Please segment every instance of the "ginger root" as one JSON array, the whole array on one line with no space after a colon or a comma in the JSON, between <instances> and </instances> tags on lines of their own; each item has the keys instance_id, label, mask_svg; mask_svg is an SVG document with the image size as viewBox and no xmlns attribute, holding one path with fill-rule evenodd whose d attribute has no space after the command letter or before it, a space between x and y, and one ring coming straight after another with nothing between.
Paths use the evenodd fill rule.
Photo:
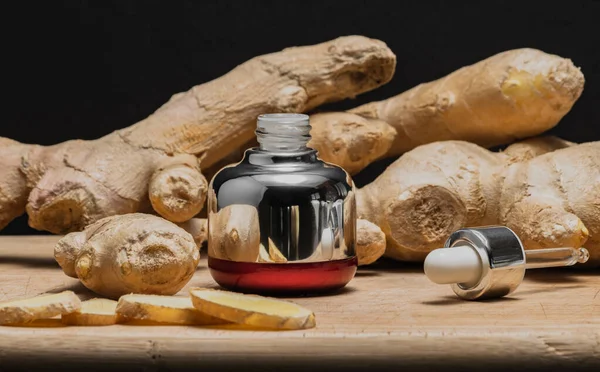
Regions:
<instances>
[{"instance_id":1,"label":"ginger root","mask_svg":"<svg viewBox=\"0 0 600 372\"><path fill-rule=\"evenodd\" d=\"M198 247L201 248L204 243L208 241L208 223L207 219L203 218L193 218L189 220L182 223L176 224L187 232L191 234Z\"/></svg>"},{"instance_id":2,"label":"ginger root","mask_svg":"<svg viewBox=\"0 0 600 372\"><path fill-rule=\"evenodd\" d=\"M358 219L357 224L356 237L357 235L356 246L356 253L359 266L368 265L377 261L380 257L384 255L386 248L386 242L385 233L376 225L364 219Z\"/></svg>"},{"instance_id":3,"label":"ginger root","mask_svg":"<svg viewBox=\"0 0 600 372\"><path fill-rule=\"evenodd\" d=\"M68 313L61 316L61 323L68 325L91 326L103 326L117 324L118 318L116 311L117 302L112 300L100 298L95 298L81 302L81 309L75 312Z\"/></svg>"},{"instance_id":4,"label":"ginger root","mask_svg":"<svg viewBox=\"0 0 600 372\"><path fill-rule=\"evenodd\" d=\"M576 145L539 156L527 162L512 165L503 172L504 181L500 193L500 206L499 221L508 225L521 239L526 248L572 247L577 248L583 246L588 249L590 256L587 266L600 266L600 141Z\"/></svg>"},{"instance_id":5,"label":"ginger root","mask_svg":"<svg viewBox=\"0 0 600 372\"><path fill-rule=\"evenodd\" d=\"M225 291L208 289L192 288L189 293L195 308L204 313L233 323L263 328L282 329L294 330L312 328L316 325L314 313L307 309L291 302L262 296L237 293Z\"/></svg>"},{"instance_id":6,"label":"ginger root","mask_svg":"<svg viewBox=\"0 0 600 372\"><path fill-rule=\"evenodd\" d=\"M179 155L174 157L165 159L158 164L157 169L151 177L149 187L149 196L151 204L155 211L168 220L175 222L184 222L189 220L195 216L203 207L205 202L208 185L206 180L202 174L196 157L191 155Z\"/></svg>"},{"instance_id":7,"label":"ginger root","mask_svg":"<svg viewBox=\"0 0 600 372\"><path fill-rule=\"evenodd\" d=\"M29 147L12 140L0 137L0 230L4 228L10 221L24 213L29 189L27 182L20 170L21 162L23 156Z\"/></svg>"},{"instance_id":8,"label":"ginger root","mask_svg":"<svg viewBox=\"0 0 600 372\"><path fill-rule=\"evenodd\" d=\"M509 146L505 152L494 153L474 144L460 141L443 141L417 147L394 162L373 182L356 192L358 216L368 220L379 226L385 234L387 242L386 256L403 261L422 261L431 250L442 246L452 232L463 227L499 224L513 229L521 239L526 249L561 246L578 247L584 245L590 252L589 265L600 265L600 152L600 141L576 145L553 138L547 137ZM518 159L529 159L520 163Z\"/></svg>"},{"instance_id":9,"label":"ginger root","mask_svg":"<svg viewBox=\"0 0 600 372\"><path fill-rule=\"evenodd\" d=\"M533 159L533 158L555 150L572 146L577 144L552 136L541 136L524 140L510 145L503 153L509 157L508 163L522 162Z\"/></svg>"},{"instance_id":10,"label":"ginger root","mask_svg":"<svg viewBox=\"0 0 600 372\"><path fill-rule=\"evenodd\" d=\"M511 143L518 139L535 136L555 126L571 108L583 91L584 75L570 60L528 48L506 51L469 66L464 67L438 80L419 85L401 94L386 100L365 104L347 112L319 113L311 117L312 133L316 136L311 143L318 152L323 160L339 165L354 174L381 157L395 157L420 145L446 140L462 140L489 147Z\"/></svg>"},{"instance_id":11,"label":"ginger root","mask_svg":"<svg viewBox=\"0 0 600 372\"><path fill-rule=\"evenodd\" d=\"M67 275L77 278L89 289L103 296L116 299L122 295L130 293L171 295L177 293L192 278L200 258L199 251L193 237L183 229L160 217L146 214L135 213L106 217L89 226L84 231L69 233L56 244L54 255L56 260Z\"/></svg>"},{"instance_id":12,"label":"ginger root","mask_svg":"<svg viewBox=\"0 0 600 372\"><path fill-rule=\"evenodd\" d=\"M133 320L154 323L185 325L214 325L227 324L228 322L203 313L193 307L191 297L173 296L145 295L130 294L120 297L116 309L117 313L124 323Z\"/></svg>"},{"instance_id":13,"label":"ginger root","mask_svg":"<svg viewBox=\"0 0 600 372\"><path fill-rule=\"evenodd\" d=\"M317 150L321 159L339 165L351 174L357 173L374 161L386 155L390 149L397 134L396 130L387 123L381 120L365 118L351 113L319 113L311 116L311 139L308 146Z\"/></svg>"},{"instance_id":14,"label":"ginger root","mask_svg":"<svg viewBox=\"0 0 600 372\"><path fill-rule=\"evenodd\" d=\"M13 324L26 324L38 319L47 319L58 315L75 312L80 310L82 305L80 299L71 291L64 291L56 294L45 294L30 298L18 300L8 301L0 304L0 325Z\"/></svg>"},{"instance_id":15,"label":"ginger root","mask_svg":"<svg viewBox=\"0 0 600 372\"><path fill-rule=\"evenodd\" d=\"M161 216L175 222L181 222L197 214L202 207L207 183L200 172L200 167L209 168L237 148L252 139L256 118L259 114L277 112L307 112L322 104L354 97L388 82L394 73L396 57L383 42L359 36L347 36L316 45L288 48L278 52L256 57L238 66L222 77L194 87L184 93L177 94L147 118L128 128L119 130L93 141L74 140L48 147L22 144L0 137L0 229L27 210L30 227L59 234L78 231L104 217L135 212L151 212L153 207Z\"/></svg>"}]
</instances>

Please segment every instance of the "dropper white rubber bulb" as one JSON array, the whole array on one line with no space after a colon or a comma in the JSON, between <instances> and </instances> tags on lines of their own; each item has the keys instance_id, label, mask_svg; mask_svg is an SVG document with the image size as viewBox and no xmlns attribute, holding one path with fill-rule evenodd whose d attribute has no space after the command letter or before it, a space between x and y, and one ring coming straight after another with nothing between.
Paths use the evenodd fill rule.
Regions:
<instances>
[{"instance_id":1,"label":"dropper white rubber bulb","mask_svg":"<svg viewBox=\"0 0 600 372\"><path fill-rule=\"evenodd\" d=\"M424 271L427 277L433 282L439 284L452 284L456 283L475 284L479 281L482 275L482 263L481 258L477 252L470 246L456 246L442 249L436 249L428 254L424 262Z\"/></svg>"}]
</instances>

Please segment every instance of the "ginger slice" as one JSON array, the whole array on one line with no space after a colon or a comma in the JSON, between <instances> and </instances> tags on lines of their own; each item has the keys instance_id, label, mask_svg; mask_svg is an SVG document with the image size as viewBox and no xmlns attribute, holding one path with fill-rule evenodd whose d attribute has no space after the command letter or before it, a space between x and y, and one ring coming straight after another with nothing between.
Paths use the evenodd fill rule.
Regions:
<instances>
[{"instance_id":1,"label":"ginger slice","mask_svg":"<svg viewBox=\"0 0 600 372\"><path fill-rule=\"evenodd\" d=\"M166 324L191 325L216 325L230 323L224 320L210 316L199 311L193 306L191 298L178 296L145 295L135 294L121 296L116 307L116 313L125 320L136 320L154 322Z\"/></svg>"},{"instance_id":2,"label":"ginger slice","mask_svg":"<svg viewBox=\"0 0 600 372\"><path fill-rule=\"evenodd\" d=\"M46 319L63 314L75 312L81 310L81 302L77 296L71 291L64 291L56 294L45 294L30 298L5 302L0 304L0 325L5 324L23 324L30 323L38 319Z\"/></svg>"},{"instance_id":3,"label":"ginger slice","mask_svg":"<svg viewBox=\"0 0 600 372\"><path fill-rule=\"evenodd\" d=\"M109 299L95 298L82 302L80 311L61 315L61 323L69 325L97 326L106 325L112 325L117 323L117 317L116 310L117 302Z\"/></svg>"},{"instance_id":4,"label":"ginger slice","mask_svg":"<svg viewBox=\"0 0 600 372\"><path fill-rule=\"evenodd\" d=\"M269 256L273 262L282 263L288 262L287 261L287 259L281 252L275 244L271 239L272 238L268 238L269 250L268 249Z\"/></svg>"},{"instance_id":5,"label":"ginger slice","mask_svg":"<svg viewBox=\"0 0 600 372\"><path fill-rule=\"evenodd\" d=\"M190 293L194 307L203 313L238 324L246 325L263 328L284 329L290 330L314 328L316 324L314 313L308 309L287 301L255 295L250 295L211 289L191 288Z\"/></svg>"},{"instance_id":6,"label":"ginger slice","mask_svg":"<svg viewBox=\"0 0 600 372\"><path fill-rule=\"evenodd\" d=\"M271 263L273 262L270 256L268 250L263 246L265 245L261 244L259 246L259 254L257 260L257 262L266 263Z\"/></svg>"},{"instance_id":7,"label":"ginger slice","mask_svg":"<svg viewBox=\"0 0 600 372\"><path fill-rule=\"evenodd\" d=\"M268 263L283 263L287 262L287 259L281 252L270 238L268 238L268 242L269 246L268 251L263 244L260 244L259 249L259 253L258 257L257 262Z\"/></svg>"}]
</instances>

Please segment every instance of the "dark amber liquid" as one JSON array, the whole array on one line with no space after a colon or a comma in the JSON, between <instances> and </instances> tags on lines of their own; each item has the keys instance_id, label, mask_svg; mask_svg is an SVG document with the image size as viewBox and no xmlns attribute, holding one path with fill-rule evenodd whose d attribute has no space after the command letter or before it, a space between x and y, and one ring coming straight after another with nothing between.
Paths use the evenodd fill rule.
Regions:
<instances>
[{"instance_id":1,"label":"dark amber liquid","mask_svg":"<svg viewBox=\"0 0 600 372\"><path fill-rule=\"evenodd\" d=\"M314 263L290 263L284 264L266 263L234 262L208 257L208 264L212 277L221 286L230 290L247 293L279 295L303 295L318 294L338 290L350 282L356 273L357 267L357 257L348 259Z\"/></svg>"}]
</instances>

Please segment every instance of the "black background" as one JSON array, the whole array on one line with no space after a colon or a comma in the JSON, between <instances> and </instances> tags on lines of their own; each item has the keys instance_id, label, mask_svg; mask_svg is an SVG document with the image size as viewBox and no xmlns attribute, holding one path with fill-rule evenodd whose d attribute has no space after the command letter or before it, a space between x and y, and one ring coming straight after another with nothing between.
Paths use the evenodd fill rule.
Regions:
<instances>
[{"instance_id":1,"label":"black background","mask_svg":"<svg viewBox=\"0 0 600 372\"><path fill-rule=\"evenodd\" d=\"M552 132L566 139L578 142L600 139L600 1L594 1L280 1L53 1L41 2L23 1L3 6L0 27L2 42L1 54L3 103L0 135L24 142L48 145L75 138L94 139L147 117L173 94L218 77L249 58L291 46L318 43L344 35L359 34L385 41L398 57L394 79L385 86L350 101L333 104L319 109L346 109L365 102L387 98L421 83L439 78L454 70L505 50L522 47L531 47L570 58L582 69L586 79L584 93L573 109ZM13 222L2 234L34 233L22 217ZM355 178L359 185L371 179L387 162L383 162Z\"/></svg>"}]
</instances>

